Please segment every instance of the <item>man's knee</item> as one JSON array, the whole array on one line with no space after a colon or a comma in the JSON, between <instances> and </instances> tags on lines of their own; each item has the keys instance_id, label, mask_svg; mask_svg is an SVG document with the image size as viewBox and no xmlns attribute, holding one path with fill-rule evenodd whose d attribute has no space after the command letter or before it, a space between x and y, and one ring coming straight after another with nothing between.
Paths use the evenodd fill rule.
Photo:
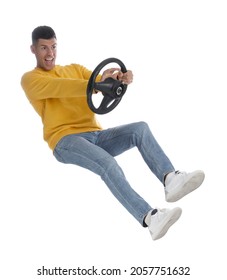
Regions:
<instances>
[{"instance_id":1,"label":"man's knee","mask_svg":"<svg viewBox=\"0 0 227 280\"><path fill-rule=\"evenodd\" d=\"M140 137L142 135L146 132L150 130L150 129L147 123L143 121L139 121L141 122L138 122L134 124L134 128L133 132L138 136Z\"/></svg>"},{"instance_id":2,"label":"man's knee","mask_svg":"<svg viewBox=\"0 0 227 280\"><path fill-rule=\"evenodd\" d=\"M138 121L138 125L141 130L145 130L149 129L149 128L148 124L144 121L140 121L139 123Z\"/></svg>"}]
</instances>

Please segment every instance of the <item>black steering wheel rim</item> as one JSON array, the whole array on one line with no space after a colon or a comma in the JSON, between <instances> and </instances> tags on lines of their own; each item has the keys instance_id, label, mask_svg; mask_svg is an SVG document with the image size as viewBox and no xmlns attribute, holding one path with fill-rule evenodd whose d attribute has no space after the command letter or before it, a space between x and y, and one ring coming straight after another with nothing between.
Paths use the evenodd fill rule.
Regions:
<instances>
[{"instance_id":1,"label":"black steering wheel rim","mask_svg":"<svg viewBox=\"0 0 227 280\"><path fill-rule=\"evenodd\" d=\"M107 64L112 63L116 63L120 66L121 70L124 74L127 70L124 64L121 60L112 57L104 60L99 64L97 66L92 73L88 82L87 91L87 101L88 105L93 112L99 114L104 114L108 113L114 109L120 102L123 96L127 89L127 85L122 83L122 82L115 80L111 78L107 78L105 81L97 83L95 82L97 77L100 72ZM103 99L99 107L98 108L94 106L92 99L92 94L94 93L94 89L95 90L101 91L103 95Z\"/></svg>"}]
</instances>

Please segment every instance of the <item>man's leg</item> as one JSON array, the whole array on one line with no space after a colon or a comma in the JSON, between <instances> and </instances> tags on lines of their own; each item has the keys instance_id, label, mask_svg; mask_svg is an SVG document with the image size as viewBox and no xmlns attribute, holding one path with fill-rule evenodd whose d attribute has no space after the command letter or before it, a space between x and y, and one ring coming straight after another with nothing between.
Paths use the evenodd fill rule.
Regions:
<instances>
[{"instance_id":1,"label":"man's leg","mask_svg":"<svg viewBox=\"0 0 227 280\"><path fill-rule=\"evenodd\" d=\"M54 152L55 157L61 162L75 164L85 168L99 175L103 180L109 188L110 190L123 206L138 220L141 225L145 226L144 219L149 211L153 208L141 197L135 192L129 184L122 170L112 155L110 155L107 151L92 143L96 142L98 132L91 133L77 134L65 136L62 140L60 140L55 149Z\"/></svg>"},{"instance_id":2,"label":"man's leg","mask_svg":"<svg viewBox=\"0 0 227 280\"><path fill-rule=\"evenodd\" d=\"M150 130L149 126L144 122L139 122L120 126L101 131L98 136L96 144L105 150L114 157L134 147L137 147L143 158L152 172L156 175L159 180L164 184L164 179L166 175L171 172L175 171L174 167L154 137Z\"/></svg>"},{"instance_id":3,"label":"man's leg","mask_svg":"<svg viewBox=\"0 0 227 280\"><path fill-rule=\"evenodd\" d=\"M150 169L165 186L166 201L171 202L175 202L196 189L201 185L204 179L205 175L203 171L199 170L190 173L175 171L173 166L169 159L164 152L152 134L148 126L145 122L138 122L105 130L100 133L96 144L99 145L113 156L115 156L127 150L136 146L140 152L145 162L146 162Z\"/></svg>"}]
</instances>

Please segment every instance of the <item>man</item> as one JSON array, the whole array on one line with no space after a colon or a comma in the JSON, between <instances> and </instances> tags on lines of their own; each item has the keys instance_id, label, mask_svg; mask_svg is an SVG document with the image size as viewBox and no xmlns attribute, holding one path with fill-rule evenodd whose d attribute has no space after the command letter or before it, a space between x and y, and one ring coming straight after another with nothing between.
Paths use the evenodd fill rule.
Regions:
<instances>
[{"instance_id":1,"label":"man","mask_svg":"<svg viewBox=\"0 0 227 280\"><path fill-rule=\"evenodd\" d=\"M196 171L189 173L176 171L168 158L153 136L146 122L138 122L104 130L97 121L95 115L88 107L86 95L86 90L91 71L80 65L76 64L61 66L55 64L57 52L57 39L54 30L47 26L39 26L33 30L31 50L36 57L37 65L35 69L22 75L21 83L28 99L42 119L44 130L44 137L57 160L63 163L71 163L87 169L99 175L122 205L128 210L143 227L148 227L153 240L161 238L180 217L182 210L178 207L171 209L153 209L129 184L122 170L115 159L116 156L133 147L137 147L147 165L164 186L166 202L175 202L200 186L205 176L202 171ZM128 85L133 81L132 71L128 70L125 74L116 68L111 68L104 71L97 79L102 81L109 77L120 80Z\"/></svg>"}]
</instances>

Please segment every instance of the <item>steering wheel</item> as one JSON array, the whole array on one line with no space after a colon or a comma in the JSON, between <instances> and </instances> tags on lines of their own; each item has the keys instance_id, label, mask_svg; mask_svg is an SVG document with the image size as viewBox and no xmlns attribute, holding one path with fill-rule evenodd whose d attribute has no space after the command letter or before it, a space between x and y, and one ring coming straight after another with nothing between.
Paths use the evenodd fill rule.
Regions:
<instances>
[{"instance_id":1,"label":"steering wheel","mask_svg":"<svg viewBox=\"0 0 227 280\"><path fill-rule=\"evenodd\" d=\"M87 101L90 108L94 113L101 114L105 114L111 111L118 105L126 91L127 87L127 85L118 80L116 80L110 77L101 82L95 82L96 78L100 72L107 64L112 63L116 63L120 66L121 70L124 74L127 70L123 62L116 58L109 58L104 60L94 69L88 82L87 91ZM95 107L93 102L92 99L92 94L96 92L95 91L101 92L103 96L103 98L99 106Z\"/></svg>"}]
</instances>

